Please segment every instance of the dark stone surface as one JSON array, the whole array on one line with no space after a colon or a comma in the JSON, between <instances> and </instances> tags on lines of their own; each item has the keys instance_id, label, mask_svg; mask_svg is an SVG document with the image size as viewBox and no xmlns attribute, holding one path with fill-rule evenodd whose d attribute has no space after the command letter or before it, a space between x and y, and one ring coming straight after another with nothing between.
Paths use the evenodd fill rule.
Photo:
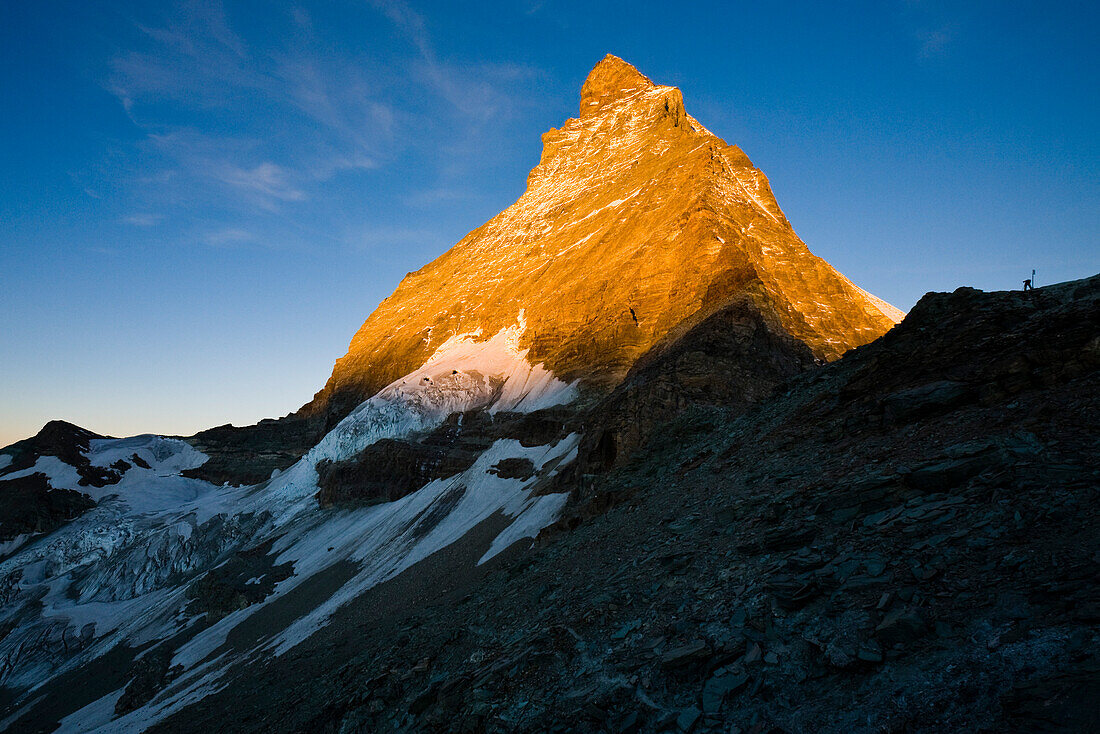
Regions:
<instances>
[{"instance_id":1,"label":"dark stone surface","mask_svg":"<svg viewBox=\"0 0 1100 734\"><path fill-rule=\"evenodd\" d=\"M535 471L533 462L529 459L523 458L508 458L501 461L491 467L489 471L504 479L527 479L534 475Z\"/></svg>"},{"instance_id":2,"label":"dark stone surface","mask_svg":"<svg viewBox=\"0 0 1100 734\"><path fill-rule=\"evenodd\" d=\"M965 383L949 380L943 380L899 391L883 398L882 402L884 418L892 423L900 424L939 412L945 412L977 398L977 389Z\"/></svg>"},{"instance_id":3,"label":"dark stone surface","mask_svg":"<svg viewBox=\"0 0 1100 734\"><path fill-rule=\"evenodd\" d=\"M30 534L50 532L95 506L95 502L88 496L73 490L52 488L46 476L38 472L29 476L8 480L0 480L0 541L11 540L21 534Z\"/></svg>"},{"instance_id":4,"label":"dark stone surface","mask_svg":"<svg viewBox=\"0 0 1100 734\"><path fill-rule=\"evenodd\" d=\"M48 422L34 437L20 441L2 449L2 453L12 456L12 461L0 471L0 480L5 475L32 467L41 456L53 456L74 467L80 476L79 485L101 488L119 482L124 470L94 466L86 456L90 440L105 437L64 421L57 420Z\"/></svg>"},{"instance_id":5,"label":"dark stone surface","mask_svg":"<svg viewBox=\"0 0 1100 734\"><path fill-rule=\"evenodd\" d=\"M89 441L102 436L64 421L57 420L49 422L33 437L11 444L0 451L5 454L12 456L12 463L0 470L0 476L32 467L40 456L54 456L71 465L78 466L89 463L83 453L89 449Z\"/></svg>"},{"instance_id":6,"label":"dark stone surface","mask_svg":"<svg viewBox=\"0 0 1100 734\"><path fill-rule=\"evenodd\" d=\"M137 709L150 701L171 679L176 671L172 671L170 665L174 650L167 646L159 646L144 653L132 662L129 673L133 676L115 705L115 714L121 715Z\"/></svg>"},{"instance_id":7,"label":"dark stone surface","mask_svg":"<svg viewBox=\"0 0 1100 734\"><path fill-rule=\"evenodd\" d=\"M268 479L275 470L283 470L292 465L323 436L323 427L318 420L309 421L292 415L276 420L268 419L251 426L237 427L226 425L202 431L184 440L209 457L202 466L181 472L183 476L205 480L215 484L246 485L255 484Z\"/></svg>"},{"instance_id":8,"label":"dark stone surface","mask_svg":"<svg viewBox=\"0 0 1100 734\"><path fill-rule=\"evenodd\" d=\"M638 361L621 384L602 403L596 411L599 430L587 433L574 473L598 472L626 463L635 450L647 442L660 425L673 419L689 406L719 405L728 410L741 411L770 397L781 384L815 364L810 348L785 333L774 316L761 309L752 298L743 297L725 306L684 333L674 330L669 337Z\"/></svg>"},{"instance_id":9,"label":"dark stone surface","mask_svg":"<svg viewBox=\"0 0 1100 734\"><path fill-rule=\"evenodd\" d=\"M418 489L430 481L457 475L472 466L480 454L501 438L517 439L524 446L546 445L557 441L574 429L577 417L565 409L554 408L525 414L477 411L453 415L436 429L426 434L403 439L382 439L370 445L352 459L339 462L323 462L318 465L319 483L318 502L325 507L342 504L394 501ZM530 460L505 460L499 470L504 478L525 478L534 472Z\"/></svg>"},{"instance_id":10,"label":"dark stone surface","mask_svg":"<svg viewBox=\"0 0 1100 734\"><path fill-rule=\"evenodd\" d=\"M317 497L320 504L325 507L349 503L372 503L394 501L418 489L433 479L449 477L462 472L474 463L479 453L468 450L403 440L382 439L367 447L353 460L337 462L323 462L317 466L319 491Z\"/></svg>"},{"instance_id":11,"label":"dark stone surface","mask_svg":"<svg viewBox=\"0 0 1100 734\"><path fill-rule=\"evenodd\" d=\"M224 563L210 570L197 579L188 587L187 595L192 601L188 608L194 612L204 612L214 621L232 612L262 601L274 590L275 585L293 575L293 564L274 565L275 554L270 553L272 543L268 542L254 548L235 553Z\"/></svg>"}]
</instances>

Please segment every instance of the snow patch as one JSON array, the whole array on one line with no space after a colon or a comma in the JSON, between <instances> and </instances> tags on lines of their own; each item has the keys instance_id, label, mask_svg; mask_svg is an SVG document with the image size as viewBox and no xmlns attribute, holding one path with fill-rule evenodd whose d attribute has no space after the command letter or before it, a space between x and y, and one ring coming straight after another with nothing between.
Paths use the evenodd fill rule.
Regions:
<instances>
[{"instance_id":1,"label":"snow patch","mask_svg":"<svg viewBox=\"0 0 1100 734\"><path fill-rule=\"evenodd\" d=\"M346 513L343 517L309 529L292 538L275 562L294 561L297 575L279 588L283 592L341 559L357 562L361 570L330 598L277 634L268 645L278 656L293 648L324 626L336 610L375 585L393 577L458 540L497 512L516 518L493 542L480 564L523 537L532 537L556 518L567 497L565 493L531 497L532 489L539 480L538 472L554 473L565 461L575 457L580 436L575 433L549 446L526 447L512 439L498 439L463 473L444 480L434 480L417 491L397 501ZM526 480L501 478L488 470L507 457L531 459L537 474Z\"/></svg>"},{"instance_id":2,"label":"snow patch","mask_svg":"<svg viewBox=\"0 0 1100 734\"><path fill-rule=\"evenodd\" d=\"M477 565L481 565L523 538L535 538L541 530L556 521L568 498L568 493L557 493L530 498L521 508L514 522L494 539L489 549L479 560Z\"/></svg>"},{"instance_id":3,"label":"snow patch","mask_svg":"<svg viewBox=\"0 0 1100 734\"><path fill-rule=\"evenodd\" d=\"M91 439L86 455L92 465L106 467L120 460L132 465L134 464L133 456L137 455L159 473L175 473L200 466L207 460L206 456L182 440L172 439L149 434L120 439Z\"/></svg>"},{"instance_id":4,"label":"snow patch","mask_svg":"<svg viewBox=\"0 0 1100 734\"><path fill-rule=\"evenodd\" d=\"M80 485L81 476L75 467L54 456L40 456L32 467L0 477L0 481L14 479L38 473L45 474L53 488L74 490L89 496L96 502L113 495L122 497L133 512L144 513L173 507L196 499L213 487L208 483L180 476L181 471L199 466L208 458L183 441L151 435L145 435L122 439L92 439L85 454L93 466L108 467L121 459L132 466L124 472L119 482L99 487ZM151 467L147 469L134 464L132 457L136 454Z\"/></svg>"},{"instance_id":5,"label":"snow patch","mask_svg":"<svg viewBox=\"0 0 1100 734\"><path fill-rule=\"evenodd\" d=\"M32 467L11 473L3 476L0 481L9 480L30 476L37 473L45 474L52 488L75 489L80 492L85 490L77 485L81 478L76 469L70 465L53 456L40 456Z\"/></svg>"},{"instance_id":6,"label":"snow patch","mask_svg":"<svg viewBox=\"0 0 1100 734\"><path fill-rule=\"evenodd\" d=\"M338 460L350 458L378 439L397 437L436 426L451 414L491 406L491 412L509 411L528 412L570 402L577 396L576 382L566 385L541 364L532 365L525 359L529 349L520 349L519 342L527 326L522 309L516 325L502 329L488 340L478 341L477 331L449 337L419 369L392 383L356 408L312 449L304 459L315 466L321 459Z\"/></svg>"},{"instance_id":7,"label":"snow patch","mask_svg":"<svg viewBox=\"0 0 1100 734\"><path fill-rule=\"evenodd\" d=\"M115 715L115 706L125 691L125 685L123 687L96 700L73 713L61 719L57 734L74 734L91 731L111 722Z\"/></svg>"}]
</instances>

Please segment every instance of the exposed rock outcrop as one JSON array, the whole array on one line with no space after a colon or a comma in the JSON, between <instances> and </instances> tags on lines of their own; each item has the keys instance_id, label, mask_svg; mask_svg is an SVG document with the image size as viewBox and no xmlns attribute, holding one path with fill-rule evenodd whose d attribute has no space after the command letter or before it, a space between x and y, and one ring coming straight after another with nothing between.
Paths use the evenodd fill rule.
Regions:
<instances>
[{"instance_id":1,"label":"exposed rock outcrop","mask_svg":"<svg viewBox=\"0 0 1100 734\"><path fill-rule=\"evenodd\" d=\"M287 469L323 436L320 423L293 416L276 420L268 419L251 426L239 427L225 425L202 431L184 440L210 458L199 467L185 471L184 476L200 479L216 484L246 485L255 484L269 478L274 471Z\"/></svg>"},{"instance_id":2,"label":"exposed rock outcrop","mask_svg":"<svg viewBox=\"0 0 1100 734\"><path fill-rule=\"evenodd\" d=\"M40 456L53 456L72 466L86 465L88 461L84 454L88 449L90 440L104 437L91 431L61 420L49 421L34 437L19 441L3 449L3 453L12 457L11 462L0 470L0 474L8 474L32 467Z\"/></svg>"},{"instance_id":3,"label":"exposed rock outcrop","mask_svg":"<svg viewBox=\"0 0 1100 734\"><path fill-rule=\"evenodd\" d=\"M28 476L0 482L0 542L10 541L21 535L48 533L93 507L95 503L87 495L68 489L56 489L51 487L46 476L38 472Z\"/></svg>"},{"instance_id":4,"label":"exposed rock outcrop","mask_svg":"<svg viewBox=\"0 0 1100 734\"><path fill-rule=\"evenodd\" d=\"M368 446L354 458L338 462L323 462L318 467L318 501L324 507L345 504L369 504L398 500L433 480L450 477L469 469L481 454L500 438L516 439L522 446L536 446L556 443L578 425L579 417L569 408L553 408L527 413L493 413L483 410L452 415L442 426L427 434L401 439L382 439ZM506 461L502 477L530 477L514 464Z\"/></svg>"},{"instance_id":5,"label":"exposed rock outcrop","mask_svg":"<svg viewBox=\"0 0 1100 734\"><path fill-rule=\"evenodd\" d=\"M583 459L573 467L573 473L600 472L627 462L632 453L651 438L654 431L690 406L720 406L729 411L742 411L772 396L775 390L794 376L814 366L814 357L809 347L785 333L774 314L765 314L750 296L737 299L682 333L673 332L637 361L622 383L596 409L582 448Z\"/></svg>"},{"instance_id":6,"label":"exposed rock outcrop","mask_svg":"<svg viewBox=\"0 0 1100 734\"><path fill-rule=\"evenodd\" d=\"M54 457L75 468L80 477L78 485L100 488L119 482L125 470L119 467L103 467L92 465L86 455L91 440L105 437L65 421L55 420L49 422L33 437L15 443L3 449L3 453L12 457L12 461L0 470L0 477L33 467L40 457Z\"/></svg>"}]
</instances>

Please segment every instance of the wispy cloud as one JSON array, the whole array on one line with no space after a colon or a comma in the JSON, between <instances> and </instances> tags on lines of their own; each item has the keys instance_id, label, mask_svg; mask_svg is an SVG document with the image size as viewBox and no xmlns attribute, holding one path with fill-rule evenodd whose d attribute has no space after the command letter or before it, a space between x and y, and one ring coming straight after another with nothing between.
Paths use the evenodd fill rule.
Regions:
<instances>
[{"instance_id":1,"label":"wispy cloud","mask_svg":"<svg viewBox=\"0 0 1100 734\"><path fill-rule=\"evenodd\" d=\"M237 245L254 242L257 238L250 232L244 229L235 227L228 227L206 233L202 238L205 243L214 247L224 247Z\"/></svg>"},{"instance_id":2,"label":"wispy cloud","mask_svg":"<svg viewBox=\"0 0 1100 734\"><path fill-rule=\"evenodd\" d=\"M253 197L261 206L272 207L274 201L299 201L305 198L305 193L288 182L288 174L286 170L272 162L265 162L250 169L229 165L222 167L215 175L225 183L242 191L247 195Z\"/></svg>"},{"instance_id":3,"label":"wispy cloud","mask_svg":"<svg viewBox=\"0 0 1100 734\"><path fill-rule=\"evenodd\" d=\"M110 62L109 90L118 97L129 113L133 114L135 105L151 101L176 100L199 106L221 106L227 89L256 88L264 86L263 76L249 67L246 46L229 28L222 5L217 2L190 2L168 18L163 26L135 24L146 38L145 49L122 52Z\"/></svg>"},{"instance_id":4,"label":"wispy cloud","mask_svg":"<svg viewBox=\"0 0 1100 734\"><path fill-rule=\"evenodd\" d=\"M418 52L419 59L411 69L418 82L431 89L471 121L482 122L506 112L513 99L502 91L502 84L533 75L533 69L515 64L472 64L450 63L440 59L435 50L424 18L403 0L372 0L372 4L404 34Z\"/></svg>"},{"instance_id":5,"label":"wispy cloud","mask_svg":"<svg viewBox=\"0 0 1100 734\"><path fill-rule=\"evenodd\" d=\"M161 223L164 219L163 215L151 213L140 213L124 217L123 221L128 224L139 227L152 227Z\"/></svg>"},{"instance_id":6,"label":"wispy cloud","mask_svg":"<svg viewBox=\"0 0 1100 734\"><path fill-rule=\"evenodd\" d=\"M232 29L221 2L189 2L159 24L135 23L142 41L141 48L122 51L112 59L106 87L115 95L138 127L146 132L149 146L163 155L173 170L187 174L170 180L165 171L142 173L146 181L160 176L162 185L220 190L221 205L235 203L242 209L276 210L283 203L306 200L310 183L326 180L339 171L374 168L392 143L395 115L387 103L376 95L363 71L346 55L327 53L313 36L312 22L305 10L290 11L288 19L300 30L273 48L252 46Z\"/></svg>"},{"instance_id":7,"label":"wispy cloud","mask_svg":"<svg viewBox=\"0 0 1100 734\"><path fill-rule=\"evenodd\" d=\"M960 27L958 8L949 4L924 0L900 0L901 17L916 44L917 59L927 61L947 56L956 42Z\"/></svg>"},{"instance_id":8,"label":"wispy cloud","mask_svg":"<svg viewBox=\"0 0 1100 734\"><path fill-rule=\"evenodd\" d=\"M401 0L372 0L345 8L362 28L362 34L350 35L328 13L303 7L275 9L261 18L216 0L192 0L165 10L149 6L129 26L127 43L109 60L103 82L143 135L137 142L121 141L101 167L88 171L79 184L94 196L129 197L120 203L120 220L137 228L169 222L191 240L218 246L258 240L244 231L306 243L354 241L320 225L316 211L360 198L361 212L342 214L337 230L371 217L367 172L395 163L418 166L404 191L385 191L392 201L414 208L463 199L462 180L484 160L485 135L529 103L517 90L537 76L529 67L446 57L434 45L428 17ZM358 40L393 33L406 44L379 50Z\"/></svg>"},{"instance_id":9,"label":"wispy cloud","mask_svg":"<svg viewBox=\"0 0 1100 734\"><path fill-rule=\"evenodd\" d=\"M400 30L405 33L416 46L422 55L429 57L434 57L434 52L431 45L423 17L402 0L371 0L371 5L378 10Z\"/></svg>"}]
</instances>

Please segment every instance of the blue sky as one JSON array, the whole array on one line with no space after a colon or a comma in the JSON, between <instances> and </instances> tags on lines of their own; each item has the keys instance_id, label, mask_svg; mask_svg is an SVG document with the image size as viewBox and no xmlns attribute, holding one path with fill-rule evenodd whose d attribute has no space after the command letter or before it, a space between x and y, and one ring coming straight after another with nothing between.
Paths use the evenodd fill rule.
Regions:
<instances>
[{"instance_id":1,"label":"blue sky","mask_svg":"<svg viewBox=\"0 0 1100 734\"><path fill-rule=\"evenodd\" d=\"M1100 271L1097 8L1096 3L958 2L610 3L530 1L510 3L323 2L84 3L43 1L0 5L0 445L34 433L49 418L63 418L106 434L185 433L227 422L241 424L294 411L320 388L357 327L399 281L516 199L539 156L541 132L576 114L580 86L591 65L611 51L659 82L681 86L689 112L727 141L740 145L769 177L782 208L809 247L865 288L907 310L927 290L1013 288L1035 267L1040 284L1081 277Z\"/></svg>"}]
</instances>

